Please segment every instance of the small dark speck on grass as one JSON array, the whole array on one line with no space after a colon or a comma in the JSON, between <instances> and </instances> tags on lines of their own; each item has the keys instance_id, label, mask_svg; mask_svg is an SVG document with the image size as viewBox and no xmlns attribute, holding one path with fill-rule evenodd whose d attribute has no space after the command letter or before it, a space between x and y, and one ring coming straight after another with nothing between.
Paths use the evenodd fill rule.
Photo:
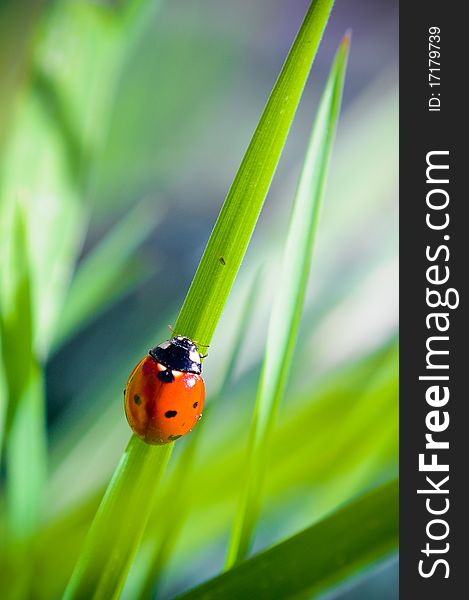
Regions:
<instances>
[{"instance_id":1,"label":"small dark speck on grass","mask_svg":"<svg viewBox=\"0 0 469 600\"><path fill-rule=\"evenodd\" d=\"M226 264L226 262L224 258L222 256L221 258L220 256L219 261L224 267Z\"/></svg>"}]
</instances>

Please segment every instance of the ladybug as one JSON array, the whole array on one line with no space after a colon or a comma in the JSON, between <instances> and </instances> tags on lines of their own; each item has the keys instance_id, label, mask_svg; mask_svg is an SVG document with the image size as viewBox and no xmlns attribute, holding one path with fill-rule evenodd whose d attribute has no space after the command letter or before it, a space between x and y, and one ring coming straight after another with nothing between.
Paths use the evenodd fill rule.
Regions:
<instances>
[{"instance_id":1,"label":"ladybug","mask_svg":"<svg viewBox=\"0 0 469 600\"><path fill-rule=\"evenodd\" d=\"M134 433L147 443L161 445L172 442L191 431L202 415L205 395L205 388L202 376L201 356L195 343L189 337L177 336L153 348L135 367L129 377L124 393L124 403L127 420Z\"/></svg>"}]
</instances>

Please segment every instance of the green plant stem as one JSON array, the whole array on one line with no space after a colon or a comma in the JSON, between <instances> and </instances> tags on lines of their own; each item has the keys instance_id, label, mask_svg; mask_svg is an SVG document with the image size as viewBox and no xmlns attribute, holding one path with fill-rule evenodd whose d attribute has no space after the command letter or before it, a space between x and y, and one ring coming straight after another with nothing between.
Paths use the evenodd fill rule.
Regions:
<instances>
[{"instance_id":1,"label":"green plant stem","mask_svg":"<svg viewBox=\"0 0 469 600\"><path fill-rule=\"evenodd\" d=\"M205 425L210 409L204 412L204 419L194 432L193 437L180 456L175 470L166 487L163 500L155 504L153 512L155 518L162 505L167 506L166 521L158 524L154 521L147 529L145 538L150 548L145 548L145 553L150 555L147 560L148 568L142 572L139 592L134 591L139 600L148 600L153 597L159 582L159 577L168 562L177 543L191 506L186 500L186 494L180 494L179 490L186 485L191 475ZM243 338L253 315L254 308L258 295L261 278L257 269L254 276L249 283L240 314L234 336L219 385L210 401L210 405L222 399L223 394L230 382L241 351ZM194 489L188 493L196 493Z\"/></svg>"},{"instance_id":2,"label":"green plant stem","mask_svg":"<svg viewBox=\"0 0 469 600\"><path fill-rule=\"evenodd\" d=\"M163 474L171 453L172 445L160 446L149 446L133 435L108 487L92 525L64 597L65 599L78 598L108 599L118 597L125 580L122 576L129 568L143 534L158 487L158 482ZM149 480L154 484L149 487Z\"/></svg>"},{"instance_id":3,"label":"green plant stem","mask_svg":"<svg viewBox=\"0 0 469 600\"><path fill-rule=\"evenodd\" d=\"M310 6L279 76L228 194L184 303L175 327L176 333L183 333L205 345L209 344L247 247L268 190L309 72L332 7L333 0L313 0Z\"/></svg>"},{"instance_id":4,"label":"green plant stem","mask_svg":"<svg viewBox=\"0 0 469 600\"><path fill-rule=\"evenodd\" d=\"M275 297L270 320L263 366L249 440L246 475L234 523L226 561L226 570L244 559L248 553L259 510L262 484L266 468L269 439L293 360L310 268L320 209L335 130L339 113L349 46L349 35L346 35L337 53L315 120L297 191L284 254L280 280L282 284Z\"/></svg>"}]
</instances>

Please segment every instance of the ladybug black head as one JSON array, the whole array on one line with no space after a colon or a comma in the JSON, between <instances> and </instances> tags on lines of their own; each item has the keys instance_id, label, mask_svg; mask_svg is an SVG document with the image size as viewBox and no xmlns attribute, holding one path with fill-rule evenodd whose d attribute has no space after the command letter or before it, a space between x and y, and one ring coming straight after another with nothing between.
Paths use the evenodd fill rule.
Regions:
<instances>
[{"instance_id":1,"label":"ladybug black head","mask_svg":"<svg viewBox=\"0 0 469 600\"><path fill-rule=\"evenodd\" d=\"M201 366L201 359L197 347L193 341L186 337L181 336L177 336L165 342L148 351L151 357L166 367L171 370L200 374L202 369Z\"/></svg>"}]
</instances>

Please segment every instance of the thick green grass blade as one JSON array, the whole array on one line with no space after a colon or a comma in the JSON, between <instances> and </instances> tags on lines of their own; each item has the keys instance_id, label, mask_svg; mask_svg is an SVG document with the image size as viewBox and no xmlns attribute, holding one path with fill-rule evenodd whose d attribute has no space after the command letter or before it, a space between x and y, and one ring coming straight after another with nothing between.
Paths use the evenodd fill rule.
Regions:
<instances>
[{"instance_id":1,"label":"thick green grass blade","mask_svg":"<svg viewBox=\"0 0 469 600\"><path fill-rule=\"evenodd\" d=\"M8 403L8 392L6 376L3 360L0 360L0 458L2 453L2 452L5 428L7 411ZM2 327L0 327L0 350L3 346L2 333Z\"/></svg>"},{"instance_id":2,"label":"thick green grass blade","mask_svg":"<svg viewBox=\"0 0 469 600\"><path fill-rule=\"evenodd\" d=\"M28 252L28 244L26 222L24 212L18 203L14 205L10 222L11 232L4 254L1 258L1 267L0 326L2 330L2 354L9 390L9 416L10 420L15 410L19 398L27 385L27 380L24 376L24 367L30 363L33 352L33 317L30 262Z\"/></svg>"},{"instance_id":3,"label":"thick green grass blade","mask_svg":"<svg viewBox=\"0 0 469 600\"><path fill-rule=\"evenodd\" d=\"M199 448L204 427L210 426L210 419L206 420L212 403L221 399L224 391L229 384L242 347L242 340L253 316L253 311L257 298L261 279L256 269L255 275L246 287L246 292L232 341L228 340L229 352L223 366L220 381L209 401L209 407L204 412L204 419L194 432L193 437L189 440L178 459L177 465L165 489L164 495L155 505L145 537L140 569L136 563L136 573L132 579L132 571L128 581L127 598L143 600L154 597L159 577L168 563L180 536L184 524L192 506L187 501L187 495L179 493L187 480L193 474L194 464ZM166 506L165 519L163 523L159 519L161 505Z\"/></svg>"},{"instance_id":4,"label":"thick green grass blade","mask_svg":"<svg viewBox=\"0 0 469 600\"><path fill-rule=\"evenodd\" d=\"M398 482L393 481L357 499L306 530L260 554L180 597L186 600L197 600L253 598L257 600L281 600L294 597L313 597L366 565L385 556L398 546Z\"/></svg>"},{"instance_id":5,"label":"thick green grass blade","mask_svg":"<svg viewBox=\"0 0 469 600\"><path fill-rule=\"evenodd\" d=\"M349 45L349 36L346 36L336 56L313 128L296 196L284 254L282 271L279 279L282 283L275 298L270 321L263 367L252 425L248 453L248 466L240 501L235 519L226 562L226 569L244 558L248 552L259 508L260 491L265 469L267 442L285 386L293 359L310 267L321 202L334 135L339 113Z\"/></svg>"},{"instance_id":6,"label":"thick green grass blade","mask_svg":"<svg viewBox=\"0 0 469 600\"><path fill-rule=\"evenodd\" d=\"M280 74L225 202L175 326L175 331L195 339L202 345L209 344L246 250L270 184L332 5L332 0L313 0ZM151 511L156 488L156 473L160 475L173 446L159 447L147 446L134 435L130 441L123 461L118 467L103 499L65 594L65 598L113 598L119 594L136 551ZM159 466L158 470L145 467L154 464ZM132 498L132 510L128 506L128 497ZM138 484L134 490L135 482L131 480L138 477Z\"/></svg>"},{"instance_id":7,"label":"thick green grass blade","mask_svg":"<svg viewBox=\"0 0 469 600\"><path fill-rule=\"evenodd\" d=\"M2 296L0 306L1 353L3 364L5 391L8 396L6 415L5 448L7 472L6 486L10 535L14 538L25 539L35 530L39 520L46 469L46 452L42 373L35 358L33 348L33 315L31 288L30 265L28 250L28 237L23 210L17 203L12 218L10 244L2 265Z\"/></svg>"},{"instance_id":8,"label":"thick green grass blade","mask_svg":"<svg viewBox=\"0 0 469 600\"><path fill-rule=\"evenodd\" d=\"M32 361L29 366L29 371L24 371L25 388L22 392L11 421L7 437L6 459L7 473L7 493L9 528L13 538L18 539L26 539L34 532L38 525L41 513L44 487L46 478L46 446L44 406L45 402L44 384L42 370Z\"/></svg>"},{"instance_id":9,"label":"thick green grass blade","mask_svg":"<svg viewBox=\"0 0 469 600\"><path fill-rule=\"evenodd\" d=\"M158 492L158 483L164 471L171 452L171 445L160 447L150 447L133 435L108 487L95 518L66 592L64 598L97 598L108 599L118 597L147 522L153 497Z\"/></svg>"},{"instance_id":10,"label":"thick green grass blade","mask_svg":"<svg viewBox=\"0 0 469 600\"><path fill-rule=\"evenodd\" d=\"M175 331L188 336L205 345L209 344L247 247L268 190L312 63L332 6L333 0L313 0L303 22L273 90L226 199L222 210L212 233L176 324Z\"/></svg>"}]
</instances>

